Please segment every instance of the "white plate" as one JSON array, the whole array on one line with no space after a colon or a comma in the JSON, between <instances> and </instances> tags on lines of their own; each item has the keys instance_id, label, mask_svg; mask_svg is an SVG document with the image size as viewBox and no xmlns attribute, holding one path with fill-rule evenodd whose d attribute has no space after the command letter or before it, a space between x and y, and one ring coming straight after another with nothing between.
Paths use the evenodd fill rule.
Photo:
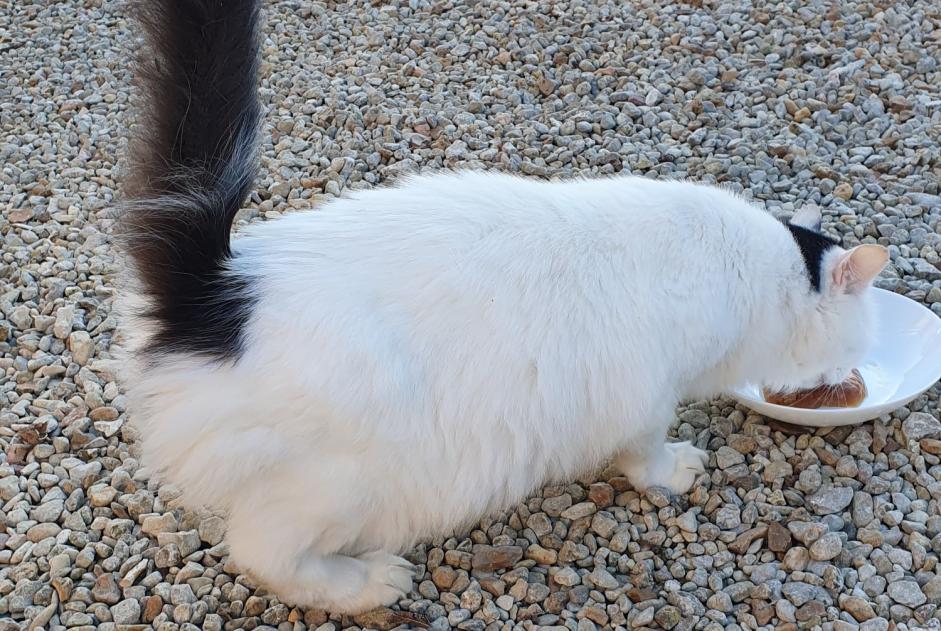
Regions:
<instances>
[{"instance_id":1,"label":"white plate","mask_svg":"<svg viewBox=\"0 0 941 631\"><path fill-rule=\"evenodd\" d=\"M862 366L858 366L867 386L868 394L860 406L853 408L835 408L803 409L771 404L764 400L758 386L750 385L735 389L729 394L742 404L765 416L794 424L821 427L846 425L860 423L888 413L906 404L933 386L941 377L941 318L920 304L899 294L874 288L874 299L878 315L879 335L870 355Z\"/></svg>"}]
</instances>

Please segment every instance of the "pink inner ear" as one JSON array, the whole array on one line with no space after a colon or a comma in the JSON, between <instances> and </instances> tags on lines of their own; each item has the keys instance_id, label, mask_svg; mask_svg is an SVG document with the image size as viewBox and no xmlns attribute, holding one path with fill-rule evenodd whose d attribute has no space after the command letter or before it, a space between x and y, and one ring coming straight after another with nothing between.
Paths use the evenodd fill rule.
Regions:
<instances>
[{"instance_id":1,"label":"pink inner ear","mask_svg":"<svg viewBox=\"0 0 941 631\"><path fill-rule=\"evenodd\" d=\"M844 287L844 280L848 272L850 251L842 254L833 269L832 275L833 287L843 289Z\"/></svg>"},{"instance_id":2,"label":"pink inner ear","mask_svg":"<svg viewBox=\"0 0 941 631\"><path fill-rule=\"evenodd\" d=\"M853 248L842 255L834 267L832 275L834 287L849 291L858 291L869 285L880 272L888 261L888 251L882 246L870 244L864 244Z\"/></svg>"}]
</instances>

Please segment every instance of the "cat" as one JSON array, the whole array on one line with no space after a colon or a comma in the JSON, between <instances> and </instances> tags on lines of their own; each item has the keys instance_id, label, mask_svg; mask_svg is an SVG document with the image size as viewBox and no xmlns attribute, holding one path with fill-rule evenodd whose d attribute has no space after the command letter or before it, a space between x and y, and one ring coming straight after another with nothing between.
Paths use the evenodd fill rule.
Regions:
<instances>
[{"instance_id":1,"label":"cat","mask_svg":"<svg viewBox=\"0 0 941 631\"><path fill-rule=\"evenodd\" d=\"M568 480L611 460L639 491L654 486L685 494L705 470L707 454L692 444L665 440L679 401L711 397L747 380L782 390L840 381L862 358L875 329L868 287L887 261L886 249L869 243L847 250L819 232L820 211L805 207L787 223L719 187L627 176L550 182L482 171L409 176L390 187L352 192L315 210L251 225L230 242L230 227L256 176L256 132L262 115L257 95L259 0L145 0L134 5L149 45L138 64L143 114L132 142L122 236L128 259L128 282L120 297L126 384L145 464L181 490L184 503L224 513L231 558L286 602L350 614L393 603L412 589L412 567L398 554L420 540L455 532L494 510L505 509L548 482Z\"/></svg>"}]
</instances>

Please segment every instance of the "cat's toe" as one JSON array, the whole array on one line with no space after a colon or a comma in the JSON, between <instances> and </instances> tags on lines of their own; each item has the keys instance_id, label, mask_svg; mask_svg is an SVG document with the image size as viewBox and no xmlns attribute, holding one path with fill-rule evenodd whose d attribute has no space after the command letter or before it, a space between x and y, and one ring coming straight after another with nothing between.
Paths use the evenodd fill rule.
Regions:
<instances>
[{"instance_id":1,"label":"cat's toe","mask_svg":"<svg viewBox=\"0 0 941 631\"><path fill-rule=\"evenodd\" d=\"M369 583L365 594L367 601L370 595L376 606L392 604L411 591L413 583L414 566L403 558L383 552L376 552L360 558L370 564L369 577Z\"/></svg>"}]
</instances>

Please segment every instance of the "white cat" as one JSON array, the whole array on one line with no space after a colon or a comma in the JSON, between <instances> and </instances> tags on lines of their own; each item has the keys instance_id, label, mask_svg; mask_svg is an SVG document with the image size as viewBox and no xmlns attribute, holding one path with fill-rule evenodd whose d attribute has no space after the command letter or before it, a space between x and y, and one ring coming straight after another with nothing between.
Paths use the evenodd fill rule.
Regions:
<instances>
[{"instance_id":1,"label":"white cat","mask_svg":"<svg viewBox=\"0 0 941 631\"><path fill-rule=\"evenodd\" d=\"M781 389L840 381L862 358L874 327L867 294L870 283L888 259L884 248L867 244L845 251L815 231L820 215L808 208L787 224L734 195L713 187L629 177L551 183L489 173L445 174L407 179L395 187L359 192L310 212L252 226L229 246L229 228L255 174L257 0L154 0L138 5L157 63L142 65L149 112L136 146L125 233L135 290L122 297L129 357L126 378L147 464L182 489L186 502L226 513L231 557L287 602L353 613L395 601L411 589L411 567L396 555L420 539L447 534L520 499L549 481L567 480L612 458L637 489L659 486L686 493L707 462L707 454L690 444L664 442L678 401L714 396L748 379Z\"/></svg>"}]
</instances>

